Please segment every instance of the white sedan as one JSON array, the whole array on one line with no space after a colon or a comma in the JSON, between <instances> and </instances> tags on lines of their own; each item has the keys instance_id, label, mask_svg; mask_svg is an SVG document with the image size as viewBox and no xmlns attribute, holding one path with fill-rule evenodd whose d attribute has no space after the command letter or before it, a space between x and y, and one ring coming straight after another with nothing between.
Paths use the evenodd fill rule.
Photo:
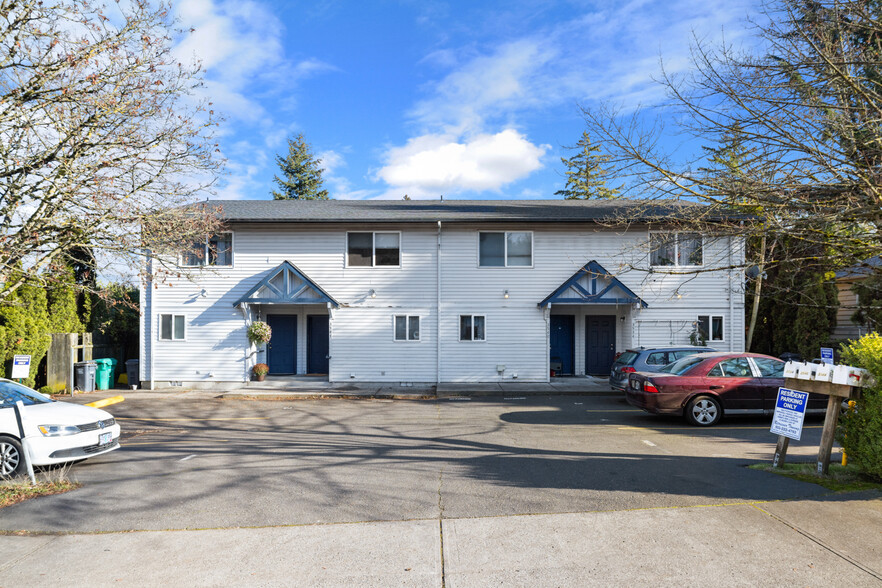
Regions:
<instances>
[{"instance_id":1,"label":"white sedan","mask_svg":"<svg viewBox=\"0 0 882 588\"><path fill-rule=\"evenodd\" d=\"M75 461L102 454L119 448L120 428L112 415L100 409L70 403L58 402L27 387L5 379L0 379L0 478L9 478L26 471L21 442L21 435L13 406L19 401L23 402L22 419L25 435L29 443L32 463L35 467Z\"/></svg>"}]
</instances>

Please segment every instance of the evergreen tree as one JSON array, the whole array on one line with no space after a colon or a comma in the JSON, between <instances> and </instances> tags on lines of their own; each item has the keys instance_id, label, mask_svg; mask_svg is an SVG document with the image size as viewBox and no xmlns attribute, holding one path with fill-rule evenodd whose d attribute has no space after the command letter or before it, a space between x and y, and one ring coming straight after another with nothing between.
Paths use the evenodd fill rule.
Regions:
<instances>
[{"instance_id":1,"label":"evergreen tree","mask_svg":"<svg viewBox=\"0 0 882 588\"><path fill-rule=\"evenodd\" d=\"M609 156L601 154L599 145L591 145L590 135L584 131L581 139L575 147L569 148L579 150L571 159L561 158L562 163L567 167L565 188L554 193L568 199L612 199L618 197L619 190L607 188L604 177L607 172L603 167L609 160Z\"/></svg>"},{"instance_id":2,"label":"evergreen tree","mask_svg":"<svg viewBox=\"0 0 882 588\"><path fill-rule=\"evenodd\" d=\"M22 383L34 387L37 368L47 352L51 343L50 330L50 319L47 307L47 297L45 289L27 281L9 296L0 307L0 363L0 373L5 377L11 376L11 363L14 355L31 355L31 367L29 377L24 379Z\"/></svg>"},{"instance_id":3,"label":"evergreen tree","mask_svg":"<svg viewBox=\"0 0 882 588\"><path fill-rule=\"evenodd\" d=\"M272 192L274 199L278 200L287 199L310 200L329 200L328 191L322 188L323 181L322 176L324 169L320 167L321 161L313 156L310 146L304 139L303 135L299 134L296 138L288 140L288 155L284 157L277 155L276 161L281 171L282 178L274 175L274 180L281 190Z\"/></svg>"}]
</instances>

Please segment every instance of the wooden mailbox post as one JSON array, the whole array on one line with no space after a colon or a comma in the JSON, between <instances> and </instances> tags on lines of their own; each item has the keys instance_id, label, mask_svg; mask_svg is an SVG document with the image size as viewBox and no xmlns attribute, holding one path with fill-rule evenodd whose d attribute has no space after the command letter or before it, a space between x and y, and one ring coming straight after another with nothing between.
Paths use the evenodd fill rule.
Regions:
<instances>
[{"instance_id":1,"label":"wooden mailbox post","mask_svg":"<svg viewBox=\"0 0 882 588\"><path fill-rule=\"evenodd\" d=\"M831 382L790 378L785 378L785 387L804 392L826 395L828 400L817 461L817 473L828 474L831 453L842 400L856 398L859 394L859 389L846 384L835 384ZM790 439L782 435L778 439L773 463L773 467L780 467L784 463Z\"/></svg>"}]
</instances>

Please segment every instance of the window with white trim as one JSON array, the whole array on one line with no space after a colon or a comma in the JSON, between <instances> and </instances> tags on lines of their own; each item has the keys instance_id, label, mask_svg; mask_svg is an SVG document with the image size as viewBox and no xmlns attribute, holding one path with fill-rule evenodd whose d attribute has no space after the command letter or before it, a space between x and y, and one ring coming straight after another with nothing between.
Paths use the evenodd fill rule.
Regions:
<instances>
[{"instance_id":1,"label":"window with white trim","mask_svg":"<svg viewBox=\"0 0 882 588\"><path fill-rule=\"evenodd\" d=\"M703 243L702 236L697 233L679 233L662 232L658 233L650 233L650 266L703 266Z\"/></svg>"},{"instance_id":2,"label":"window with white trim","mask_svg":"<svg viewBox=\"0 0 882 588\"><path fill-rule=\"evenodd\" d=\"M697 326L700 337L705 341L724 341L724 317L720 315L698 315Z\"/></svg>"},{"instance_id":3,"label":"window with white trim","mask_svg":"<svg viewBox=\"0 0 882 588\"><path fill-rule=\"evenodd\" d=\"M347 237L347 267L374 267L381 266L396 267L400 266L400 232L348 232Z\"/></svg>"},{"instance_id":4,"label":"window with white trim","mask_svg":"<svg viewBox=\"0 0 882 588\"><path fill-rule=\"evenodd\" d=\"M203 241L196 242L186 251L181 253L180 264L183 267L222 266L232 266L233 234L229 233L220 233L209 237Z\"/></svg>"},{"instance_id":5,"label":"window with white trim","mask_svg":"<svg viewBox=\"0 0 882 588\"><path fill-rule=\"evenodd\" d=\"M159 314L159 339L168 341L181 340L185 340L186 336L186 320L184 315L164 314Z\"/></svg>"},{"instance_id":6,"label":"window with white trim","mask_svg":"<svg viewBox=\"0 0 882 588\"><path fill-rule=\"evenodd\" d=\"M420 341L420 317L413 315L394 315L394 341Z\"/></svg>"},{"instance_id":7,"label":"window with white trim","mask_svg":"<svg viewBox=\"0 0 882 588\"><path fill-rule=\"evenodd\" d=\"M486 341L485 316L481 315L460 315L460 332L459 341Z\"/></svg>"},{"instance_id":8,"label":"window with white trim","mask_svg":"<svg viewBox=\"0 0 882 588\"><path fill-rule=\"evenodd\" d=\"M533 232L479 232L479 267L532 267L533 239Z\"/></svg>"}]
</instances>

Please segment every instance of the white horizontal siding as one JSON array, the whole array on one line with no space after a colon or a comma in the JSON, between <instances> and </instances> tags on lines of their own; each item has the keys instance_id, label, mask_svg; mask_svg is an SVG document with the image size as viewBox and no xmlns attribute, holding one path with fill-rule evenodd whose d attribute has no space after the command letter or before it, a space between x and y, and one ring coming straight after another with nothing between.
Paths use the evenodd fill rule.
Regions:
<instances>
[{"instance_id":1,"label":"white horizontal siding","mask_svg":"<svg viewBox=\"0 0 882 588\"><path fill-rule=\"evenodd\" d=\"M251 364L266 357L251 352L245 336L246 318L232 304L282 262L289 260L343 306L331 311L330 380L429 382L437 380L436 276L437 226L333 225L298 227L280 224L234 226L234 266L193 270L190 277L174 275L151 291L142 330L145 355L154 347L156 381L243 381ZM534 251L532 268L483 268L478 266L478 227L444 225L441 254L441 381L496 381L517 375L520 381L544 381L548 374L548 316L536 305L591 260L596 260L650 305L643 310L632 305L554 305L553 312L576 315L576 372L584 373L584 316L592 314L616 315L616 348L687 342L692 323L700 313L725 316L726 348L743 349L743 295L740 278L732 276L733 298L730 305L730 277L728 271L668 274L647 271L647 229L636 229L624 233L588 225L581 227L516 224L487 227L491 230L532 230ZM401 231L401 266L396 268L347 268L345 264L346 231ZM324 306L272 307L252 307L253 313L286 312L298 314L298 372L306 369L305 314L328 312ZM155 341L159 313L187 315L187 342ZM421 318L420 342L394 342L392 315L417 313ZM486 315L487 341L459 342L459 315L476 314ZM705 261L726 262L731 254L725 240L706 244ZM496 366L506 366L501 376Z\"/></svg>"}]
</instances>

